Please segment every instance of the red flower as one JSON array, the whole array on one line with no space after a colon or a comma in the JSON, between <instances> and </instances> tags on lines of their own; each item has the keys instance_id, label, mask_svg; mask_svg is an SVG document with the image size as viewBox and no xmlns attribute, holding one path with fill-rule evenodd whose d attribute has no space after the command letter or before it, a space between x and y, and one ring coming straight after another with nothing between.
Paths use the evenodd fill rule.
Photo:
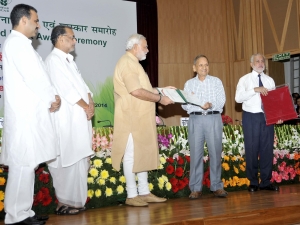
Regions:
<instances>
[{"instance_id":1,"label":"red flower","mask_svg":"<svg viewBox=\"0 0 300 225\"><path fill-rule=\"evenodd\" d=\"M40 190L43 194L44 195L49 195L49 193L50 193L48 188L44 187L43 186Z\"/></svg>"},{"instance_id":2,"label":"red flower","mask_svg":"<svg viewBox=\"0 0 300 225\"><path fill-rule=\"evenodd\" d=\"M44 168L45 167L42 167L38 169L34 172L37 174L39 174L43 172Z\"/></svg>"},{"instance_id":3,"label":"red flower","mask_svg":"<svg viewBox=\"0 0 300 225\"><path fill-rule=\"evenodd\" d=\"M172 185L172 190L174 193L178 192L179 189L177 185L173 186Z\"/></svg>"},{"instance_id":4,"label":"red flower","mask_svg":"<svg viewBox=\"0 0 300 225\"><path fill-rule=\"evenodd\" d=\"M175 175L178 177L182 177L183 173L183 171L182 167L178 167L175 172Z\"/></svg>"},{"instance_id":5,"label":"red flower","mask_svg":"<svg viewBox=\"0 0 300 225\"><path fill-rule=\"evenodd\" d=\"M178 186L179 190L185 189L183 188L187 185L186 184L183 180L179 180Z\"/></svg>"},{"instance_id":6,"label":"red flower","mask_svg":"<svg viewBox=\"0 0 300 225\"><path fill-rule=\"evenodd\" d=\"M86 204L90 201L90 197L87 197Z\"/></svg>"},{"instance_id":7,"label":"red flower","mask_svg":"<svg viewBox=\"0 0 300 225\"><path fill-rule=\"evenodd\" d=\"M170 182L172 185L173 186L177 185L178 181L177 179L173 177L173 178L170 179Z\"/></svg>"},{"instance_id":8,"label":"red flower","mask_svg":"<svg viewBox=\"0 0 300 225\"><path fill-rule=\"evenodd\" d=\"M45 173L41 173L39 176L39 180L46 184L47 183L49 182L49 174Z\"/></svg>"},{"instance_id":9,"label":"red flower","mask_svg":"<svg viewBox=\"0 0 300 225\"><path fill-rule=\"evenodd\" d=\"M52 197L49 195L45 195L42 202L42 205L45 206L49 205L52 201Z\"/></svg>"},{"instance_id":10,"label":"red flower","mask_svg":"<svg viewBox=\"0 0 300 225\"><path fill-rule=\"evenodd\" d=\"M190 156L185 156L186 161L189 162L190 162Z\"/></svg>"},{"instance_id":11,"label":"red flower","mask_svg":"<svg viewBox=\"0 0 300 225\"><path fill-rule=\"evenodd\" d=\"M41 202L44 196L43 192L41 191L39 191L34 197L34 201L39 202Z\"/></svg>"},{"instance_id":12,"label":"red flower","mask_svg":"<svg viewBox=\"0 0 300 225\"><path fill-rule=\"evenodd\" d=\"M177 161L178 165L183 165L184 163L184 161L182 157L178 156L178 157Z\"/></svg>"},{"instance_id":13,"label":"red flower","mask_svg":"<svg viewBox=\"0 0 300 225\"><path fill-rule=\"evenodd\" d=\"M167 159L165 160L171 164L175 163L174 162L174 159L171 157L170 157Z\"/></svg>"},{"instance_id":14,"label":"red flower","mask_svg":"<svg viewBox=\"0 0 300 225\"><path fill-rule=\"evenodd\" d=\"M174 167L172 165L168 165L166 169L166 171L168 174L172 174L174 171Z\"/></svg>"},{"instance_id":15,"label":"red flower","mask_svg":"<svg viewBox=\"0 0 300 225\"><path fill-rule=\"evenodd\" d=\"M231 118L230 117L226 115L222 115L222 120L223 124L232 124L233 122Z\"/></svg>"},{"instance_id":16,"label":"red flower","mask_svg":"<svg viewBox=\"0 0 300 225\"><path fill-rule=\"evenodd\" d=\"M186 184L187 186L189 183L189 179L186 177L184 177L183 180Z\"/></svg>"}]
</instances>

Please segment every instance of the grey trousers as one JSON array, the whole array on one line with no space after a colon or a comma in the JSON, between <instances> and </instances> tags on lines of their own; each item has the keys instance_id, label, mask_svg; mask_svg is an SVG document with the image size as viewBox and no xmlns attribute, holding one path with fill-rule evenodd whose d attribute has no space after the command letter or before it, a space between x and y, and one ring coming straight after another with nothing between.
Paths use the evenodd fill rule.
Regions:
<instances>
[{"instance_id":1,"label":"grey trousers","mask_svg":"<svg viewBox=\"0 0 300 225\"><path fill-rule=\"evenodd\" d=\"M188 138L190 150L190 178L189 185L191 191L201 191L204 172L204 164L203 160L204 152L204 145L206 141L208 149L209 154L210 172L210 180L211 184L210 189L211 191L215 191L219 189L223 189L223 183L221 180L221 164L222 142L223 122L222 124L221 114L214 114L210 115L190 115L188 125Z\"/></svg>"}]
</instances>

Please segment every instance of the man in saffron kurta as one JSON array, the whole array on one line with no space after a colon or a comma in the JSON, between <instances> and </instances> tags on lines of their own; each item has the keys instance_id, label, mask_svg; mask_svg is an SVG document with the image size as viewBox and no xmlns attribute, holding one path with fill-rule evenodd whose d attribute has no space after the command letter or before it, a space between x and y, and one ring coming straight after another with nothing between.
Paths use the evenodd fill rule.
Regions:
<instances>
[{"instance_id":1,"label":"man in saffron kurta","mask_svg":"<svg viewBox=\"0 0 300 225\"><path fill-rule=\"evenodd\" d=\"M167 199L157 197L150 193L148 186L147 175L147 171L157 169L159 165L157 134L155 118L155 101L165 105L173 103L168 97L159 95L158 91L151 86L149 79L143 68L139 63L139 60L144 60L148 51L146 39L141 35L135 34L128 39L126 48L127 52L121 57L116 66L113 79L114 83L115 108L114 127L114 140L112 148L112 165L116 170L120 170L120 164L123 157L123 165L126 182L127 195L126 204L134 206L147 206L149 202L163 202ZM139 184L137 189L135 178L135 174L137 175Z\"/></svg>"}]
</instances>

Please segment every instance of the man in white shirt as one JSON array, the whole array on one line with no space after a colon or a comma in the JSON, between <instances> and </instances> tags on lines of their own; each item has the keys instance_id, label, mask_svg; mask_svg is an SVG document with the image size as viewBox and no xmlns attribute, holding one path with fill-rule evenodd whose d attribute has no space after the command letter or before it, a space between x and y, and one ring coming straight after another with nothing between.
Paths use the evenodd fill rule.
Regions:
<instances>
[{"instance_id":1,"label":"man in white shirt","mask_svg":"<svg viewBox=\"0 0 300 225\"><path fill-rule=\"evenodd\" d=\"M69 53L75 50L76 39L73 30L69 27L60 25L55 27L52 31L51 36L51 40L54 47L53 51L49 54L45 61L52 82L61 97L62 104L59 110L54 115L59 141L59 157L55 160L48 164L50 172L53 178L53 183L55 190L56 196L59 202L55 213L59 215L70 214L74 215L85 209L84 207L87 197L87 180L89 165L89 157L94 154L92 147L92 128L91 119L94 114L94 103L92 99L91 92L85 83L73 59L73 56Z\"/></svg>"},{"instance_id":2,"label":"man in white shirt","mask_svg":"<svg viewBox=\"0 0 300 225\"><path fill-rule=\"evenodd\" d=\"M57 139L55 134L54 125L51 120L51 112L58 110L60 103L60 99L50 81L42 60L36 51L32 47L30 38L35 37L40 26L36 8L23 4L19 4L14 7L11 12L10 17L13 29L4 43L3 49L4 81L4 115L5 121L4 125L2 150L0 162L9 166L9 172L5 194L5 224L32 224L37 225L45 223L37 220L35 214L31 209L33 201L35 175L34 170L41 163L53 159L57 156L56 150L57 146Z\"/></svg>"},{"instance_id":3,"label":"man in white shirt","mask_svg":"<svg viewBox=\"0 0 300 225\"><path fill-rule=\"evenodd\" d=\"M248 188L249 193L257 191L259 186L259 190L265 190L278 191L279 187L271 183L272 174L273 156L274 130L274 125L266 125L266 123L260 94L267 95L269 90L275 89L275 84L274 80L263 72L265 69L265 57L259 53L251 56L250 64L253 69L252 72L241 77L237 85L235 100L238 103L242 103L243 114L242 116L244 139L246 159L246 171L247 177L250 181L250 185ZM260 168L260 176L261 182L258 181L258 168ZM278 121L278 123L282 123L282 121Z\"/></svg>"}]
</instances>

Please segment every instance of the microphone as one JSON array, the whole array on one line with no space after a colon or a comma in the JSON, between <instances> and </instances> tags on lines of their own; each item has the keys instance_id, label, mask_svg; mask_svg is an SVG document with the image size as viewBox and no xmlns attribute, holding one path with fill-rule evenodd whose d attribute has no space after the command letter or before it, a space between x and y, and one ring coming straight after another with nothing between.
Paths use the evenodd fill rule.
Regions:
<instances>
[{"instance_id":1,"label":"microphone","mask_svg":"<svg viewBox=\"0 0 300 225\"><path fill-rule=\"evenodd\" d=\"M109 122L109 125L105 125L102 127L113 127L110 120L100 120L96 122L99 123Z\"/></svg>"},{"instance_id":2,"label":"microphone","mask_svg":"<svg viewBox=\"0 0 300 225\"><path fill-rule=\"evenodd\" d=\"M159 127L164 127L167 125L165 125L163 120L156 112L156 126Z\"/></svg>"}]
</instances>

